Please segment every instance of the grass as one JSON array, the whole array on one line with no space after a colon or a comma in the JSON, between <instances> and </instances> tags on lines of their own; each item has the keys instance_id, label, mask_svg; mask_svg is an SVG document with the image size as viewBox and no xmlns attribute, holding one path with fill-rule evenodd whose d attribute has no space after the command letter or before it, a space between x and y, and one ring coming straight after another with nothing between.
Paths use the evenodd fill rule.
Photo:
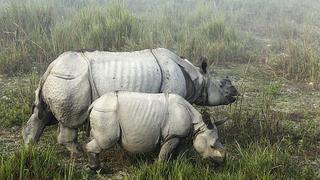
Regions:
<instances>
[{"instance_id":1,"label":"grass","mask_svg":"<svg viewBox=\"0 0 320 180\"><path fill-rule=\"evenodd\" d=\"M204 162L194 154L190 158L190 152L188 157L184 154L176 159L169 162L160 162L148 163L142 162L134 167L131 173L128 177L130 179L214 179L290 179L311 179L315 177L315 172L310 166L300 167L291 159L288 152L276 146L273 146L267 143L263 145L262 143L251 143L248 147L244 148L239 145L232 150L227 158L226 163L223 167L216 167L208 162Z\"/></svg>"},{"instance_id":2,"label":"grass","mask_svg":"<svg viewBox=\"0 0 320 180\"><path fill-rule=\"evenodd\" d=\"M29 0L24 3L13 1L6 8L0 9L0 73L10 76L32 71L35 67L40 73L44 71L49 62L65 51L80 49L94 49L112 51L129 51L157 47L164 47L172 50L186 57L196 64L200 56L207 56L210 64L225 64L229 62L243 63L250 59L254 62L261 62L271 66L279 75L289 79L316 83L320 81L319 68L319 42L320 38L318 21L320 14L314 10L320 7L320 3L314 0L309 0L307 4L297 0L288 2L248 0L242 1L225 1L221 2L193 1L182 4L177 1L165 2L155 1L153 6L149 2L144 5L123 1L100 2L96 1L71 3L62 0L56 1L40 1L35 4L33 0Z\"/></svg>"},{"instance_id":3,"label":"grass","mask_svg":"<svg viewBox=\"0 0 320 180\"><path fill-rule=\"evenodd\" d=\"M24 124L29 117L31 113L31 108L33 104L34 98L34 92L37 86L39 78L35 73L31 73L31 74L18 78L18 80L12 80L10 87L5 87L0 94L0 123L1 121L0 127L7 127L20 126Z\"/></svg>"},{"instance_id":4,"label":"grass","mask_svg":"<svg viewBox=\"0 0 320 180\"><path fill-rule=\"evenodd\" d=\"M257 71L261 73L261 69L255 69L251 66L246 73L251 77L248 81L256 81L260 83L258 87L262 91L255 96L243 97L235 104L231 106L212 108L208 108L209 112L213 118L217 118L225 116L229 116L232 121L219 128L219 135L222 141L226 146L228 153L226 164L221 167L215 167L211 162L202 160L194 150L190 143L184 146L178 157L168 162L162 163L155 161L156 153L137 161L136 158L128 158L125 152L119 147L102 155L103 166L109 169L106 173L102 171L97 174L93 174L85 169L83 164L87 163L85 159L76 160L74 164L74 171L81 171L80 175L69 171L71 167L68 152L62 148L57 148L54 127L49 132L45 132L46 136L42 138L39 146L34 148L34 155L24 155L34 157L39 155L40 158L47 157L46 153L52 153L55 164L61 164L58 167L54 166L53 174L49 177L65 178L66 174L77 175L81 178L89 177L98 179L110 177L109 173L113 173L117 174L118 170L126 172L125 175L121 175L122 178L133 179L210 179L258 179L314 179L319 178L319 164L317 164L317 160L320 154L317 152L319 147L319 123L313 119L320 116L313 111L301 113L297 112L282 113L274 109L278 102L283 102L286 96L282 94L284 90L281 85L283 82L279 78L277 83L269 83L276 80L269 77L264 79L267 76L254 76ZM5 156L2 161L3 167L16 170L14 173L16 178L21 177L33 177L38 170L32 169L28 166L24 168L30 174L21 174L20 171L10 165L10 158L17 158L13 161L20 162L23 157L19 152ZM244 95L257 91L255 85L245 83L238 87ZM243 69L237 67L230 70L244 78ZM35 166L46 167L46 164L39 165L37 161L43 161L36 158L30 158L31 163L35 163ZM40 174L35 178L45 177L49 176L48 174ZM15 125L15 121L8 121L9 127ZM81 143L85 143L88 139L81 137ZM218 74L232 74L228 72L221 72ZM30 113L23 113L27 118ZM67 173L60 173L67 171Z\"/></svg>"},{"instance_id":5,"label":"grass","mask_svg":"<svg viewBox=\"0 0 320 180\"><path fill-rule=\"evenodd\" d=\"M74 162L64 163L61 160L55 149L51 148L43 148L41 149L33 147L26 148L22 146L18 151L11 156L6 158L2 158L0 165L0 178L3 179L72 179L80 177L81 173L75 171L74 166Z\"/></svg>"},{"instance_id":6,"label":"grass","mask_svg":"<svg viewBox=\"0 0 320 180\"><path fill-rule=\"evenodd\" d=\"M302 1L294 0L280 2L275 0L260 0L190 1L183 3L179 1L146 0L136 1L87 1L81 0L73 3L63 0L29 0L22 2L15 0L4 2L0 10L0 77L11 77L10 82L0 83L0 128L8 130L20 128L30 116L35 90L39 77L50 62L63 52L84 48L111 51L127 51L158 47L165 47L187 58L197 65L200 56L207 56L211 68L215 69L219 75L227 75L234 80L242 95L236 103L230 106L208 108L212 118L229 117L233 120L219 128L219 135L229 154L224 167L215 167L210 162L202 160L188 144L177 158L169 162L161 163L153 160L155 156L149 157L138 162L122 156L124 152L114 148L102 158L106 165L116 174L119 170L129 172L121 178L135 179L320 179L319 129L320 115L319 106L320 58L319 10L320 4L317 0ZM37 147L21 148L13 153L9 150L17 149L16 144L5 146L10 149L1 149L0 179L62 179L91 178L98 179L110 177L108 173L100 172L96 175L84 170L85 159L69 159L66 150L57 148L55 127L51 127L42 139ZM87 139L83 137L81 142L85 143ZM4 140L0 143L11 143Z\"/></svg>"}]
</instances>

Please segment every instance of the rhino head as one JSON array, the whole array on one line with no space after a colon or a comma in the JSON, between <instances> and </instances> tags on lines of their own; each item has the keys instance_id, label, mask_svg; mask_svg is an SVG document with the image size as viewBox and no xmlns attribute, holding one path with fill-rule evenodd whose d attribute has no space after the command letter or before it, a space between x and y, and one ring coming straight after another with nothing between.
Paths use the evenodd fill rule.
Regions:
<instances>
[{"instance_id":1,"label":"rhino head","mask_svg":"<svg viewBox=\"0 0 320 180\"><path fill-rule=\"evenodd\" d=\"M207 91L207 105L212 106L223 105L227 105L232 103L235 102L237 96L239 95L237 90L232 84L230 80L228 79L217 80L212 77L209 76L206 89Z\"/></svg>"},{"instance_id":2,"label":"rhino head","mask_svg":"<svg viewBox=\"0 0 320 180\"><path fill-rule=\"evenodd\" d=\"M216 122L219 124L212 124L211 121L206 123L206 126L202 127L196 135L193 142L193 145L196 150L203 158L207 158L212 159L214 163L220 164L224 163L226 155L226 151L223 146L219 140L217 127L218 125L224 123Z\"/></svg>"},{"instance_id":3,"label":"rhino head","mask_svg":"<svg viewBox=\"0 0 320 180\"><path fill-rule=\"evenodd\" d=\"M201 67L203 76L204 78L204 84L203 91L201 95L200 100L197 104L202 105L214 106L223 105L227 105L232 103L235 102L236 98L239 94L237 90L230 80L228 78L222 79L221 80L217 79L211 74L207 72L207 63L203 62Z\"/></svg>"}]
</instances>

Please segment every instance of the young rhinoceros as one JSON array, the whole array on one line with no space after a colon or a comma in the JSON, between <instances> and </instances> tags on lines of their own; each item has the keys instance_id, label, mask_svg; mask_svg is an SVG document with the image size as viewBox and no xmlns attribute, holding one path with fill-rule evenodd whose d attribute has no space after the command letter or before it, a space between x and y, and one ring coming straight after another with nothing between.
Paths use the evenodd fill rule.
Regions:
<instances>
[{"instance_id":1,"label":"young rhinoceros","mask_svg":"<svg viewBox=\"0 0 320 180\"><path fill-rule=\"evenodd\" d=\"M189 135L195 136L194 138L193 145L197 152L204 158L212 158L214 162L223 163L225 156L225 151L223 146L218 139L218 132L216 126L210 122L206 123L202 120L201 114L181 96L173 94L152 94L120 91L108 93L93 102L89 109L90 115L91 130L92 140L86 146L89 159L89 167L96 170L99 166L99 161L98 154L103 150L111 147L118 142L129 152L138 153L149 152L155 149L161 143L161 149L159 155L159 160L164 160L168 158L171 153L177 146L182 138L186 138Z\"/></svg>"}]
</instances>

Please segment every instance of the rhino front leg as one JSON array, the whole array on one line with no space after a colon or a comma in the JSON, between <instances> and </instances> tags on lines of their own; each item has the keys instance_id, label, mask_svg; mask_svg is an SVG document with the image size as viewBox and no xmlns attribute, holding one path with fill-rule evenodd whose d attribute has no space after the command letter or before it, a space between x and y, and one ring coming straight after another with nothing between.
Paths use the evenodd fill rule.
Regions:
<instances>
[{"instance_id":1,"label":"rhino front leg","mask_svg":"<svg viewBox=\"0 0 320 180\"><path fill-rule=\"evenodd\" d=\"M71 153L71 155L75 154L79 154L82 150L81 146L80 145L77 141L77 129L70 128L65 126L60 123L59 124L59 128L58 143L65 146Z\"/></svg>"},{"instance_id":2,"label":"rhino front leg","mask_svg":"<svg viewBox=\"0 0 320 180\"><path fill-rule=\"evenodd\" d=\"M162 146L158 157L159 159L159 161L164 161L168 160L172 152L178 145L180 141L180 139L178 138L173 138L165 142Z\"/></svg>"},{"instance_id":3,"label":"rhino front leg","mask_svg":"<svg viewBox=\"0 0 320 180\"><path fill-rule=\"evenodd\" d=\"M93 170L97 170L101 167L100 166L99 154L102 150L98 144L98 142L94 139L93 139L86 145L86 149L89 163L89 168Z\"/></svg>"}]
</instances>

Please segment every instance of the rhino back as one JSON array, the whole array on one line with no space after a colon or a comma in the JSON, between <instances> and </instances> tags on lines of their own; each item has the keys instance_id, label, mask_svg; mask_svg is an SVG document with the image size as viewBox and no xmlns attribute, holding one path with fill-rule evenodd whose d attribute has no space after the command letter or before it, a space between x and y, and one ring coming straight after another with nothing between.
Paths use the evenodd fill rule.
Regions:
<instances>
[{"instance_id":1,"label":"rhino back","mask_svg":"<svg viewBox=\"0 0 320 180\"><path fill-rule=\"evenodd\" d=\"M119 104L118 109L119 120L121 128L121 138L122 144L124 148L131 152L147 152L152 150L156 147L159 142L161 135L161 127L163 123L166 119L167 108L166 101L164 94L147 94L141 93L123 92L119 92L118 97Z\"/></svg>"},{"instance_id":2,"label":"rhino back","mask_svg":"<svg viewBox=\"0 0 320 180\"><path fill-rule=\"evenodd\" d=\"M99 51L91 52L86 52L85 55L89 58L91 62L92 74L96 87L100 95L112 91L122 90L126 91L143 92L154 93L159 92L161 84L161 71L159 66L153 56L150 52L150 50L143 50L145 51L127 52L103 52Z\"/></svg>"}]
</instances>

